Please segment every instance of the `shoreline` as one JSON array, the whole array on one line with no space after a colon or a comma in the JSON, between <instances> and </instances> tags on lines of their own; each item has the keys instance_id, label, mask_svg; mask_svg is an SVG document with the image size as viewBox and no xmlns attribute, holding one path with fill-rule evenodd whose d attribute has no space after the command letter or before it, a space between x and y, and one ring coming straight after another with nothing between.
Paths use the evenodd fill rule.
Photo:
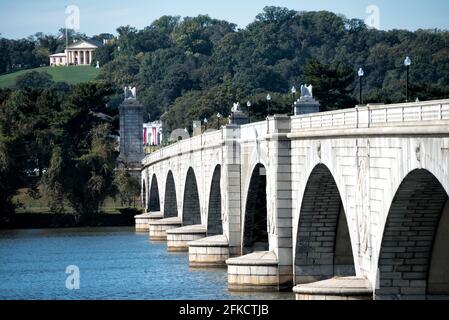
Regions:
<instances>
[{"instance_id":1,"label":"shoreline","mask_svg":"<svg viewBox=\"0 0 449 320\"><path fill-rule=\"evenodd\" d=\"M74 216L70 214L33 213L22 213L13 215L6 221L4 220L0 221L0 230L27 229L46 229L67 228L90 227L133 227L135 222L134 219L135 212L127 212L129 213L115 214L100 214L93 216L89 224L82 224L76 223Z\"/></svg>"}]
</instances>

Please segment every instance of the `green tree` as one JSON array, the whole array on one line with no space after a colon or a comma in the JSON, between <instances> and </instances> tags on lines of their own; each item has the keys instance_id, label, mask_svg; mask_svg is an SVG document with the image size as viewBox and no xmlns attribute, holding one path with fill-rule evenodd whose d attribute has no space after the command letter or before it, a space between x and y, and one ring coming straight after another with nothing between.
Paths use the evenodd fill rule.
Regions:
<instances>
[{"instance_id":1,"label":"green tree","mask_svg":"<svg viewBox=\"0 0 449 320\"><path fill-rule=\"evenodd\" d=\"M115 49L114 45L107 44L105 45L100 47L95 50L92 60L92 66L96 66L98 60L100 66L104 66L105 65L113 60L113 56L114 50Z\"/></svg>"},{"instance_id":2,"label":"green tree","mask_svg":"<svg viewBox=\"0 0 449 320\"><path fill-rule=\"evenodd\" d=\"M353 91L354 74L353 70L344 66L338 66L334 67L327 65L325 65L316 60L312 60L307 63L304 70L306 83L314 85L314 95L321 104L324 110L334 110L346 108L353 108L358 102L350 95Z\"/></svg>"},{"instance_id":3,"label":"green tree","mask_svg":"<svg viewBox=\"0 0 449 320\"><path fill-rule=\"evenodd\" d=\"M51 75L46 72L30 71L32 72L27 72L17 77L15 87L18 89L34 89L39 90L48 88L54 83Z\"/></svg>"},{"instance_id":4,"label":"green tree","mask_svg":"<svg viewBox=\"0 0 449 320\"><path fill-rule=\"evenodd\" d=\"M129 207L135 206L136 200L140 197L141 187L139 179L130 175L128 171L124 169L116 170L114 181L114 186L116 189L117 194L120 199L122 206L125 205Z\"/></svg>"}]
</instances>

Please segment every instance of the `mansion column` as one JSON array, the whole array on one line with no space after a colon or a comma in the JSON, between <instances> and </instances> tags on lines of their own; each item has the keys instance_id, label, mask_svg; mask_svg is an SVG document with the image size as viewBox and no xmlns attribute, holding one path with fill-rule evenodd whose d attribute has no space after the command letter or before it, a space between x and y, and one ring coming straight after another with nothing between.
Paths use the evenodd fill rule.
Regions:
<instances>
[{"instance_id":1,"label":"mansion column","mask_svg":"<svg viewBox=\"0 0 449 320\"><path fill-rule=\"evenodd\" d=\"M83 52L83 64L86 65L87 65L87 52L85 49Z\"/></svg>"},{"instance_id":2,"label":"mansion column","mask_svg":"<svg viewBox=\"0 0 449 320\"><path fill-rule=\"evenodd\" d=\"M92 64L92 58L93 54L91 53L93 53L92 50L89 50L89 65Z\"/></svg>"}]
</instances>

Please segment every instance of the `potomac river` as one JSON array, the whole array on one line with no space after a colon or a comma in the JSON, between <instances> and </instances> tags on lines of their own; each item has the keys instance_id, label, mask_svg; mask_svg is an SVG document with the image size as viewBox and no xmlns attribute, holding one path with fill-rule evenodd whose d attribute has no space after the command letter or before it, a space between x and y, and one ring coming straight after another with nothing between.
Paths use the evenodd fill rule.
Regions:
<instances>
[{"instance_id":1,"label":"potomac river","mask_svg":"<svg viewBox=\"0 0 449 320\"><path fill-rule=\"evenodd\" d=\"M106 300L124 299L129 300L212 300L245 299L269 300L276 299L294 299L293 293L232 293L227 290L227 269L188 269L188 253L176 254L167 253L165 243L151 243L146 233L136 233L133 228L87 228L85 229L44 229L22 230L0 230L0 299L5 300L27 299L64 300L91 300L95 299ZM75 274L73 267L79 269L79 278ZM79 280L79 289L75 289L77 283L75 279Z\"/></svg>"}]
</instances>

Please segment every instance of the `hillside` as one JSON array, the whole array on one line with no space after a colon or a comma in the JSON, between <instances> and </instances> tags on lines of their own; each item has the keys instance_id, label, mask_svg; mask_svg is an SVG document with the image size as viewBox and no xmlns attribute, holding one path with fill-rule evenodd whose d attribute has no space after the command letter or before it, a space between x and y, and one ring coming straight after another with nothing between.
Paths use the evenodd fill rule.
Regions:
<instances>
[{"instance_id":1,"label":"hillside","mask_svg":"<svg viewBox=\"0 0 449 320\"><path fill-rule=\"evenodd\" d=\"M56 82L65 82L71 84L75 84L89 81L94 79L98 74L99 70L93 67L89 66L72 66L70 67L42 67L33 69L23 70L16 72L0 76L0 88L6 88L14 86L15 83L18 76L32 71L46 72L52 76L52 80Z\"/></svg>"},{"instance_id":2,"label":"hillside","mask_svg":"<svg viewBox=\"0 0 449 320\"><path fill-rule=\"evenodd\" d=\"M397 30L383 31L369 28L362 20L348 18L331 12L303 12L277 7L267 7L244 29L239 29L232 23L203 16L183 18L164 16L152 23L150 27L139 30L127 27L119 28L117 41L96 51L102 69L99 78L107 81L120 92L121 88L131 83L136 84L141 102L150 118L156 120L166 112L166 124L170 129L191 127L192 121L207 118L210 126L216 126L216 113L227 116L234 102L239 101L245 110L247 100L251 101L252 121L265 119L267 112L267 92L272 96L271 111L277 113L291 113L292 101L290 90L294 85L297 89L303 84L313 84L315 97L321 104L323 110L331 110L353 107L358 103L359 83L357 72L360 68L364 68L363 89L363 99L365 103L398 103L406 100L406 69L403 62L408 55L412 61L410 72L410 99L430 100L449 97L449 32L441 30Z\"/></svg>"}]
</instances>

